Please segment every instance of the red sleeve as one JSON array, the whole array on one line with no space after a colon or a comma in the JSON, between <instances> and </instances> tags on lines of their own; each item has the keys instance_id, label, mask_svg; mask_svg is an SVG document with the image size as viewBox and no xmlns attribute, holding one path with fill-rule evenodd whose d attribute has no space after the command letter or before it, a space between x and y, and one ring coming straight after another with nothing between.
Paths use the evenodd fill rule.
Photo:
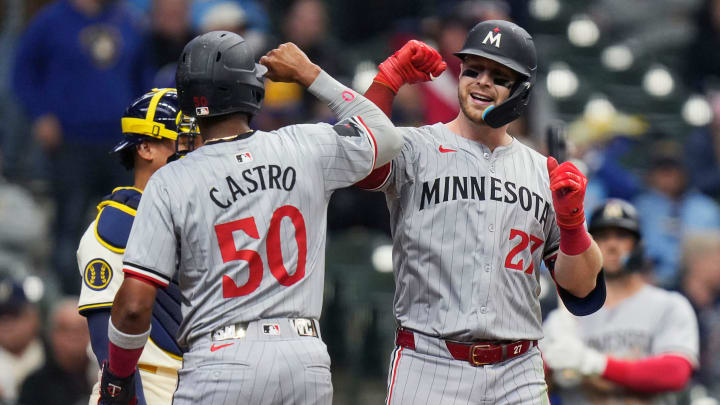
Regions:
<instances>
[{"instance_id":1,"label":"red sleeve","mask_svg":"<svg viewBox=\"0 0 720 405\"><path fill-rule=\"evenodd\" d=\"M371 85L365 93L364 96L375 104L390 118L392 117L392 105L395 95L388 87L377 82L373 81ZM365 178L354 184L361 189L372 190L376 189L384 184L391 172L391 162L375 169Z\"/></svg>"},{"instance_id":2,"label":"red sleeve","mask_svg":"<svg viewBox=\"0 0 720 405\"><path fill-rule=\"evenodd\" d=\"M655 394L670 391L677 391L683 389L689 380L692 372L692 366L689 360L679 355L663 355L637 360L622 360L609 357L606 368L602 375L603 378L636 391Z\"/></svg>"},{"instance_id":3,"label":"red sleeve","mask_svg":"<svg viewBox=\"0 0 720 405\"><path fill-rule=\"evenodd\" d=\"M109 368L112 373L118 377L123 378L127 377L133 373L135 369L143 350L144 346L136 349L127 349L119 347L112 342L109 342Z\"/></svg>"},{"instance_id":4,"label":"red sleeve","mask_svg":"<svg viewBox=\"0 0 720 405\"><path fill-rule=\"evenodd\" d=\"M392 118L392 105L395 95L388 87L377 82L373 81L370 86L364 94L364 96L375 104L386 114L388 118Z\"/></svg>"}]
</instances>

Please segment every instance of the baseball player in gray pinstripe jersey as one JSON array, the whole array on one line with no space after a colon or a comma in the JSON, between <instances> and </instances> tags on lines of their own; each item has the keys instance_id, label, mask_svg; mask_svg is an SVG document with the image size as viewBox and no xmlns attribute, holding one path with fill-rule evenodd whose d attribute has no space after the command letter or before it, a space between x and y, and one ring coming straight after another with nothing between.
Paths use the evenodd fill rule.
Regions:
<instances>
[{"instance_id":1,"label":"baseball player in gray pinstripe jersey","mask_svg":"<svg viewBox=\"0 0 720 405\"><path fill-rule=\"evenodd\" d=\"M532 38L524 29L508 21L482 21L469 32L464 48L455 55L463 59L457 95L462 109L454 121L416 128L400 128L406 140L399 156L358 184L363 188L384 191L391 217L395 282L394 313L399 326L388 378L387 404L476 404L523 405L548 403L541 356L536 346L542 335L539 274L542 259L549 267L565 304L576 314L588 314L600 308L605 297L601 254L584 227L583 198L587 180L573 165L542 156L507 133L509 123L519 117L527 103L536 71L536 57ZM393 95L401 85L430 79L439 74L440 58L432 48L413 40L379 66L380 72L365 95L389 113Z\"/></svg>"},{"instance_id":2,"label":"baseball player in gray pinstripe jersey","mask_svg":"<svg viewBox=\"0 0 720 405\"><path fill-rule=\"evenodd\" d=\"M132 403L132 380L136 360L148 336L150 309L158 287L166 285L177 272L183 301L178 343L187 347L173 404L331 404L330 360L318 326L322 300L327 203L334 190L351 185L369 174L376 164L384 165L398 153L403 140L386 116L375 105L327 75L293 44L284 44L264 56L256 66L242 37L228 32L212 32L195 38L185 47L178 66L177 85L181 108L196 116L205 144L182 160L172 162L152 175L137 211L124 258L125 279L115 299L109 325L110 361L103 371L101 403ZM329 105L341 122L337 124L294 125L269 133L249 130L249 118L258 111L263 94L262 74L272 80L297 82Z\"/></svg>"}]
</instances>

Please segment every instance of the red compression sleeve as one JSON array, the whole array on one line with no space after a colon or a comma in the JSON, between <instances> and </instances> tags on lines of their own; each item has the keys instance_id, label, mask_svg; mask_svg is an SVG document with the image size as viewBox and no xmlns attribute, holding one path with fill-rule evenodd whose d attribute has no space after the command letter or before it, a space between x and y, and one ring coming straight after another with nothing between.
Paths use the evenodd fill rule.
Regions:
<instances>
[{"instance_id":1,"label":"red compression sleeve","mask_svg":"<svg viewBox=\"0 0 720 405\"><path fill-rule=\"evenodd\" d=\"M140 356L144 348L142 347L135 349L125 349L118 346L111 342L109 342L109 367L111 372L116 376L122 378L129 376L134 372Z\"/></svg>"},{"instance_id":2,"label":"red compression sleeve","mask_svg":"<svg viewBox=\"0 0 720 405\"><path fill-rule=\"evenodd\" d=\"M601 377L639 392L650 393L660 393L668 391L677 391L683 389L689 380L692 372L692 364L685 358L678 355L663 355L639 360L622 360L609 357L606 368Z\"/></svg>"},{"instance_id":3,"label":"red compression sleeve","mask_svg":"<svg viewBox=\"0 0 720 405\"><path fill-rule=\"evenodd\" d=\"M365 97L371 101L383 111L388 118L392 118L392 105L395 95L389 88L382 84L375 81L374 80L364 95Z\"/></svg>"},{"instance_id":4,"label":"red compression sleeve","mask_svg":"<svg viewBox=\"0 0 720 405\"><path fill-rule=\"evenodd\" d=\"M572 256L580 254L586 251L591 246L591 239L588 233L584 227L582 227L571 229L567 229L560 227L560 250L567 255Z\"/></svg>"},{"instance_id":5,"label":"red compression sleeve","mask_svg":"<svg viewBox=\"0 0 720 405\"><path fill-rule=\"evenodd\" d=\"M374 80L364 95L364 96L375 104L385 113L388 118L392 118L392 105L395 95L388 87ZM365 178L354 185L360 188L370 190L376 189L384 183L391 171L391 164L389 163L375 169Z\"/></svg>"}]
</instances>

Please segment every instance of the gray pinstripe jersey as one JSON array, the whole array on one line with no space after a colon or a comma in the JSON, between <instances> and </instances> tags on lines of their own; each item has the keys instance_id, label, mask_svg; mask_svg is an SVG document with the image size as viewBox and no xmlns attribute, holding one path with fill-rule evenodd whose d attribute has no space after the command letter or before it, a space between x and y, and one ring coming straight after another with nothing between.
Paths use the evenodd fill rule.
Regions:
<instances>
[{"instance_id":1,"label":"gray pinstripe jersey","mask_svg":"<svg viewBox=\"0 0 720 405\"><path fill-rule=\"evenodd\" d=\"M175 275L177 254L179 258L178 279L183 296L183 322L180 327L179 342L186 343L224 325L258 319L292 317L320 318L322 299L327 205L333 190L350 185L367 175L374 165L375 145L371 135L365 130L352 131L347 125L337 130L326 124L289 126L269 133L260 132L203 146L183 159L161 168L150 179L137 213L124 258L124 271L164 284Z\"/></svg>"},{"instance_id":2,"label":"gray pinstripe jersey","mask_svg":"<svg viewBox=\"0 0 720 405\"><path fill-rule=\"evenodd\" d=\"M456 135L440 123L419 128L403 128L406 142L400 154L392 162L392 172L382 187L390 211L396 288L394 307L395 316L401 326L435 336L460 340L537 339L542 338L541 315L538 297L540 292L539 273L541 261L555 256L559 245L559 231L555 221L545 157L514 139L510 145L496 148L493 153L485 146Z\"/></svg>"},{"instance_id":3,"label":"gray pinstripe jersey","mask_svg":"<svg viewBox=\"0 0 720 405\"><path fill-rule=\"evenodd\" d=\"M690 303L685 297L676 292L667 291L651 285L647 286L610 308L604 307L591 315L570 318L577 322L575 329L582 341L590 347L616 358L625 359L640 359L665 354L679 355L688 359L695 368L698 364L699 341L697 319ZM642 393L635 394L623 388L595 390L592 385L581 385L582 389L578 387L560 390L563 403L580 405L593 404L604 405L625 403L639 404L670 405L680 403L675 393L669 392L652 396ZM570 333L563 318L570 315L559 310L554 310L548 316L544 327L547 340L559 339L563 335Z\"/></svg>"}]
</instances>

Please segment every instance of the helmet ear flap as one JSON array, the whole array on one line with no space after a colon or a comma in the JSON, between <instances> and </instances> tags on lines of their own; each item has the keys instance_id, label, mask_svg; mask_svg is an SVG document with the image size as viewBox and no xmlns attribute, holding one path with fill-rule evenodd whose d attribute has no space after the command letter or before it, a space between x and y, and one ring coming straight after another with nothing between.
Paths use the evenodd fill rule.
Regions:
<instances>
[{"instance_id":1,"label":"helmet ear flap","mask_svg":"<svg viewBox=\"0 0 720 405\"><path fill-rule=\"evenodd\" d=\"M509 98L497 106L490 106L483 111L482 118L491 128L499 128L519 118L528 105L532 84L530 80L524 80L515 85Z\"/></svg>"}]
</instances>

